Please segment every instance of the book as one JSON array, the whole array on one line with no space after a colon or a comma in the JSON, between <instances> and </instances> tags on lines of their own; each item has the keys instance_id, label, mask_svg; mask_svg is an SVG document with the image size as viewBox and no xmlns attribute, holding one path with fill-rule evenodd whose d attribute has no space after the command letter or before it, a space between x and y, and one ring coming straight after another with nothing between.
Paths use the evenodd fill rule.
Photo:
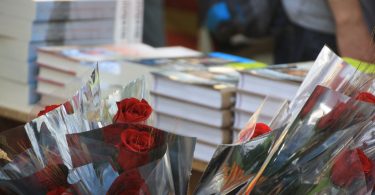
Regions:
<instances>
[{"instance_id":1,"label":"book","mask_svg":"<svg viewBox=\"0 0 375 195\"><path fill-rule=\"evenodd\" d=\"M238 78L236 73L233 74L220 72L216 73L208 70L204 71L185 71L165 70L153 72L154 84L152 91L155 93L168 96L174 98L200 105L220 109L230 108L234 102L235 85Z\"/></svg>"},{"instance_id":2,"label":"book","mask_svg":"<svg viewBox=\"0 0 375 195\"><path fill-rule=\"evenodd\" d=\"M238 84L237 88L244 91L265 96L273 97L274 98L291 100L293 98L310 67L311 67L311 63L310 62L306 63L277 65L272 66L262 69L249 70L241 71L241 75Z\"/></svg>"},{"instance_id":3,"label":"book","mask_svg":"<svg viewBox=\"0 0 375 195\"><path fill-rule=\"evenodd\" d=\"M189 120L195 122L217 127L222 128L230 127L232 123L232 114L230 110L221 110L203 106L202 105L194 104L190 102L183 101L173 98L158 94L152 93L154 110L158 113L175 116L181 118Z\"/></svg>"},{"instance_id":4,"label":"book","mask_svg":"<svg viewBox=\"0 0 375 195\"><path fill-rule=\"evenodd\" d=\"M256 112L258 108L262 103L266 97L261 95L247 92L246 91L238 90L236 94L236 101L235 108L241 110L251 113L252 113ZM268 97L267 101L264 105L262 111L263 116L273 117L282 104L283 100L276 98Z\"/></svg>"},{"instance_id":5,"label":"book","mask_svg":"<svg viewBox=\"0 0 375 195\"><path fill-rule=\"evenodd\" d=\"M234 114L234 119L233 128L236 130L240 130L245 127L245 126L249 120L253 113L237 109L235 109ZM261 113L257 121L257 122L261 122L267 124L273 119L273 116L266 116ZM275 112L276 112L278 108L277 108Z\"/></svg>"},{"instance_id":6,"label":"book","mask_svg":"<svg viewBox=\"0 0 375 195\"><path fill-rule=\"evenodd\" d=\"M14 82L8 79L1 77L0 78L0 90L1 88L0 99L1 99L0 104L1 106L6 107L16 105L18 105L14 107L19 107L19 106L31 104L36 102L38 98L37 94L35 92L35 84L29 84ZM12 105L7 105L10 104Z\"/></svg>"},{"instance_id":7,"label":"book","mask_svg":"<svg viewBox=\"0 0 375 195\"><path fill-rule=\"evenodd\" d=\"M53 98L57 100L64 100L74 95L77 90L79 89L82 84L83 80L79 80L75 82L72 80L66 85L58 85L55 83L51 82L47 80L38 80L36 91L39 95L43 96L44 95L48 95Z\"/></svg>"},{"instance_id":8,"label":"book","mask_svg":"<svg viewBox=\"0 0 375 195\"><path fill-rule=\"evenodd\" d=\"M209 162L213 156L216 150L217 146L218 145L213 145L204 143L197 141L196 145L195 146L194 155L194 159L200 160L205 162Z\"/></svg>"},{"instance_id":9,"label":"book","mask_svg":"<svg viewBox=\"0 0 375 195\"><path fill-rule=\"evenodd\" d=\"M78 76L86 72L91 68L98 62L101 64L106 62L108 67L102 67L109 71L116 69L110 66L110 62L123 61L128 58L134 58L139 56L143 53L151 52L154 50L152 47L142 44L131 44L129 45L105 45L85 47L75 46L67 46L45 47L39 48L37 55L37 64L48 67L70 74Z\"/></svg>"},{"instance_id":10,"label":"book","mask_svg":"<svg viewBox=\"0 0 375 195\"><path fill-rule=\"evenodd\" d=\"M35 63L22 60L15 60L4 58L0 58L0 76L1 78L5 78L12 81L25 84L30 83L35 83L36 82L35 77L37 74L36 64Z\"/></svg>"},{"instance_id":11,"label":"book","mask_svg":"<svg viewBox=\"0 0 375 195\"><path fill-rule=\"evenodd\" d=\"M65 73L48 68L44 67L39 67L39 73L37 77L37 93L40 95L44 102L50 101L53 102L57 102L61 100L65 100L69 98L80 88L82 84L86 83L86 79L90 77L92 70L89 71L79 77L73 75L65 74ZM121 88L122 84L126 84L129 78L124 78L123 75L115 75L101 71L99 71L100 86L103 96L107 93Z\"/></svg>"},{"instance_id":12,"label":"book","mask_svg":"<svg viewBox=\"0 0 375 195\"><path fill-rule=\"evenodd\" d=\"M216 127L203 124L194 122L181 118L176 117L172 115L163 114L159 113L156 113L156 126L161 129L180 135L194 137L196 137L199 141L210 144L215 144L230 143L232 139L231 138L231 130L227 129L223 129Z\"/></svg>"},{"instance_id":13,"label":"book","mask_svg":"<svg viewBox=\"0 0 375 195\"><path fill-rule=\"evenodd\" d=\"M0 6L0 15L8 15L14 18L19 19L23 19L41 22L46 21L77 20L92 19L115 18L116 0L105 0L107 1L99 0L75 0L71 1L61 0L16 0L18 1L10 0L2 0L2 6Z\"/></svg>"},{"instance_id":14,"label":"book","mask_svg":"<svg viewBox=\"0 0 375 195\"><path fill-rule=\"evenodd\" d=\"M40 47L50 46L57 45L90 45L107 44L112 43L113 39L87 39L71 40L49 41L33 42L20 40L8 37L0 36L0 56L9 58L14 59L20 59L30 61L35 61L37 56L37 48Z\"/></svg>"},{"instance_id":15,"label":"book","mask_svg":"<svg viewBox=\"0 0 375 195\"><path fill-rule=\"evenodd\" d=\"M84 20L86 21L79 20L75 21L53 22L40 22L34 23L27 20L15 19L10 16L3 15L0 19L0 24L2 27L0 31L0 35L1 35L26 41L45 41L64 40L87 39L113 39L114 33L114 20L112 19Z\"/></svg>"}]
</instances>

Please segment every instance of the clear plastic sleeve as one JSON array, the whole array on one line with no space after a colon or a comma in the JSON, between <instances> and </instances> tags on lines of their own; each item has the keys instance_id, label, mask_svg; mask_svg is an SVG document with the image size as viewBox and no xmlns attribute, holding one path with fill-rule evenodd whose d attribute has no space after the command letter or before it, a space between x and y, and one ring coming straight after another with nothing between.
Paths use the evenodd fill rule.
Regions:
<instances>
[{"instance_id":1,"label":"clear plastic sleeve","mask_svg":"<svg viewBox=\"0 0 375 195\"><path fill-rule=\"evenodd\" d=\"M119 178L124 174L134 169L138 169L144 182L148 186L149 190L162 190L154 192L157 194L164 194L165 190L174 194L186 194L192 166L192 162L196 139L192 138L175 135L143 124L124 124L114 124L98 129L76 134L67 135L70 151L73 161L74 167L79 167L86 166L92 163L94 167L101 167L103 163L112 165ZM96 173L99 170L93 169L81 172L73 177L77 181L95 181ZM103 185L87 185L82 188L91 191L89 192L109 190ZM142 143L149 148L141 151L135 151L131 144L139 144ZM125 134L129 137L136 136L134 137L143 136L140 140L123 140L121 137ZM100 178L101 181L112 180L114 178ZM113 177L116 174L109 174ZM105 174L98 174L103 176ZM162 175L165 179L161 178Z\"/></svg>"},{"instance_id":2,"label":"clear plastic sleeve","mask_svg":"<svg viewBox=\"0 0 375 195\"><path fill-rule=\"evenodd\" d=\"M370 122L374 114L374 106L354 99L335 91L322 86L317 86L297 116L284 130L263 165L261 171L257 175L241 192L249 192L257 194L268 194L272 193L285 194L296 193L298 189L303 185L313 185L318 174L323 170L325 165L337 154L353 140L353 137L363 130L366 125Z\"/></svg>"}]
</instances>

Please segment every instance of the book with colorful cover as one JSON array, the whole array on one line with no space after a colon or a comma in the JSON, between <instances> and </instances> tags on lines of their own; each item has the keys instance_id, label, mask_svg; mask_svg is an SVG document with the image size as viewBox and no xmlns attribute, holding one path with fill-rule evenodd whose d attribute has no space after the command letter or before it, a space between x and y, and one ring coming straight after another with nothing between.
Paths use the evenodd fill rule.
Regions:
<instances>
[{"instance_id":1,"label":"book with colorful cover","mask_svg":"<svg viewBox=\"0 0 375 195\"><path fill-rule=\"evenodd\" d=\"M261 68L267 67L267 65L263 63L254 60L233 55L219 52L214 52L204 55L189 57L164 58L149 58L136 60L133 62L137 63L152 66L174 67L176 69L186 69L196 68L196 69L209 67L216 66L226 66L238 70L252 69Z\"/></svg>"}]
</instances>

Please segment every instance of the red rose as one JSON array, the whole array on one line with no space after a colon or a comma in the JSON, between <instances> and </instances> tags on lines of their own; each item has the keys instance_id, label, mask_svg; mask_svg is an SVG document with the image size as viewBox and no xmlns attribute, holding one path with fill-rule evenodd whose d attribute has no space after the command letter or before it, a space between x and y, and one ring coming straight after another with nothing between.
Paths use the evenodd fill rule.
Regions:
<instances>
[{"instance_id":1,"label":"red rose","mask_svg":"<svg viewBox=\"0 0 375 195\"><path fill-rule=\"evenodd\" d=\"M257 123L255 127L254 134L253 132L252 138L258 137L259 136L270 132L271 130L269 126L263 123Z\"/></svg>"},{"instance_id":2,"label":"red rose","mask_svg":"<svg viewBox=\"0 0 375 195\"><path fill-rule=\"evenodd\" d=\"M115 123L141 122L147 120L149 116L150 116L152 112L152 108L151 107L146 100L142 99L141 101L135 98L128 98L116 103L117 104L118 110L116 114L113 119Z\"/></svg>"},{"instance_id":3,"label":"red rose","mask_svg":"<svg viewBox=\"0 0 375 195\"><path fill-rule=\"evenodd\" d=\"M348 105L346 103L340 102L327 114L320 118L318 122L317 121L317 126L319 129L323 129L334 125L336 121L338 121L341 115L345 113L348 109Z\"/></svg>"},{"instance_id":4,"label":"red rose","mask_svg":"<svg viewBox=\"0 0 375 195\"><path fill-rule=\"evenodd\" d=\"M318 85L314 90L310 97L309 97L307 101L301 110L299 114L301 118L303 118L312 111L312 110L316 103L324 92L325 92L325 88L321 86Z\"/></svg>"},{"instance_id":5,"label":"red rose","mask_svg":"<svg viewBox=\"0 0 375 195\"><path fill-rule=\"evenodd\" d=\"M39 117L40 116L44 115L49 112L59 107L61 104L57 105L54 105L46 106L43 111L42 109L38 114L37 116Z\"/></svg>"},{"instance_id":6,"label":"red rose","mask_svg":"<svg viewBox=\"0 0 375 195\"><path fill-rule=\"evenodd\" d=\"M119 148L119 153L117 161L121 167L125 170L132 169L143 165L149 162L149 152L155 145L155 141L153 136L151 132L141 131L134 129L125 129L121 134L121 140L122 142Z\"/></svg>"},{"instance_id":7,"label":"red rose","mask_svg":"<svg viewBox=\"0 0 375 195\"><path fill-rule=\"evenodd\" d=\"M52 190L48 191L46 195L72 195L74 194L70 192L68 188L62 187L58 187Z\"/></svg>"},{"instance_id":8,"label":"red rose","mask_svg":"<svg viewBox=\"0 0 375 195\"><path fill-rule=\"evenodd\" d=\"M133 129L127 129L121 133L121 137L122 143L125 147L126 148L134 152L145 152L149 150L154 144L154 140L152 134L151 136L150 132L141 131Z\"/></svg>"},{"instance_id":9,"label":"red rose","mask_svg":"<svg viewBox=\"0 0 375 195\"><path fill-rule=\"evenodd\" d=\"M267 133L271 131L270 127L263 123L256 123L255 126L254 131L251 137L250 136L252 132L250 130L254 127L252 123L251 126L244 127L248 129L244 130L243 130L240 132L238 142L242 142L247 141L254 138Z\"/></svg>"},{"instance_id":10,"label":"red rose","mask_svg":"<svg viewBox=\"0 0 375 195\"><path fill-rule=\"evenodd\" d=\"M367 178L371 172L373 166L371 160L364 154L362 150L358 149L354 150L348 150L344 151L340 154L336 158L331 170L331 181L336 185L343 187L348 187L352 184L355 179L360 179L364 174Z\"/></svg>"},{"instance_id":11,"label":"red rose","mask_svg":"<svg viewBox=\"0 0 375 195\"><path fill-rule=\"evenodd\" d=\"M362 92L358 94L356 98L358 100L370 103L375 104L375 96L373 94L366 92Z\"/></svg>"},{"instance_id":12,"label":"red rose","mask_svg":"<svg viewBox=\"0 0 375 195\"><path fill-rule=\"evenodd\" d=\"M133 169L134 170L127 171L123 173L118 177L116 179L112 184L110 188L107 193L107 195L113 195L111 194L122 195L146 195L150 194L150 193L144 180L137 170Z\"/></svg>"}]
</instances>

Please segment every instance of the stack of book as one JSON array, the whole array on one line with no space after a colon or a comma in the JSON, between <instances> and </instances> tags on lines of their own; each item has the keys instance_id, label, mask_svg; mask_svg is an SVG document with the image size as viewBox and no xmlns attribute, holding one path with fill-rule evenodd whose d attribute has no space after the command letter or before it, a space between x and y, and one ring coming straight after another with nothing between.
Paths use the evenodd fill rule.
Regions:
<instances>
[{"instance_id":1,"label":"stack of book","mask_svg":"<svg viewBox=\"0 0 375 195\"><path fill-rule=\"evenodd\" d=\"M92 71L93 67L98 63L101 83L102 92L109 92L139 77L144 76L148 84L151 84L150 72L163 67L156 64L142 64L143 60L138 59L143 58L152 59L166 57L197 56L202 54L196 51L181 47L166 47L156 48L140 43L134 44L114 44L90 46L51 46L39 48L37 55L37 64L39 67L39 73L37 77L37 93L41 96L40 104L47 105L61 103L67 98L74 94L74 93L84 81Z\"/></svg>"},{"instance_id":2,"label":"stack of book","mask_svg":"<svg viewBox=\"0 0 375 195\"><path fill-rule=\"evenodd\" d=\"M154 79L154 86L151 92L153 98L154 108L156 115L156 126L174 133L188 136L197 137L198 141L195 151L194 158L206 162L210 160L218 144L231 143L231 128L233 120L232 108L234 103L235 85L238 79L238 73L232 69L221 67L217 72L213 69L209 69L202 71L187 71L165 70L153 73Z\"/></svg>"},{"instance_id":3,"label":"stack of book","mask_svg":"<svg viewBox=\"0 0 375 195\"><path fill-rule=\"evenodd\" d=\"M312 64L310 61L306 63L292 64L288 64L269 66L264 69L248 70L240 71L240 78L237 87L234 120L233 128L234 130L234 137L237 137L238 133L247 123L254 112L256 112L259 107L266 98L267 96L267 101L265 101L258 118L257 122L269 123L280 108L285 100L290 101L295 95L305 75L308 71Z\"/></svg>"},{"instance_id":4,"label":"stack of book","mask_svg":"<svg viewBox=\"0 0 375 195\"><path fill-rule=\"evenodd\" d=\"M2 0L0 8L0 71L0 76L1 90L14 89L6 93L1 93L0 98L12 98L12 91L22 92L22 103L34 103L37 99L35 88L37 71L37 67L35 62L37 47L51 45L77 44L82 45L101 44L113 42L114 30L114 24L116 5L116 0L110 0L106 1L98 0L75 1L49 0Z\"/></svg>"}]
</instances>

